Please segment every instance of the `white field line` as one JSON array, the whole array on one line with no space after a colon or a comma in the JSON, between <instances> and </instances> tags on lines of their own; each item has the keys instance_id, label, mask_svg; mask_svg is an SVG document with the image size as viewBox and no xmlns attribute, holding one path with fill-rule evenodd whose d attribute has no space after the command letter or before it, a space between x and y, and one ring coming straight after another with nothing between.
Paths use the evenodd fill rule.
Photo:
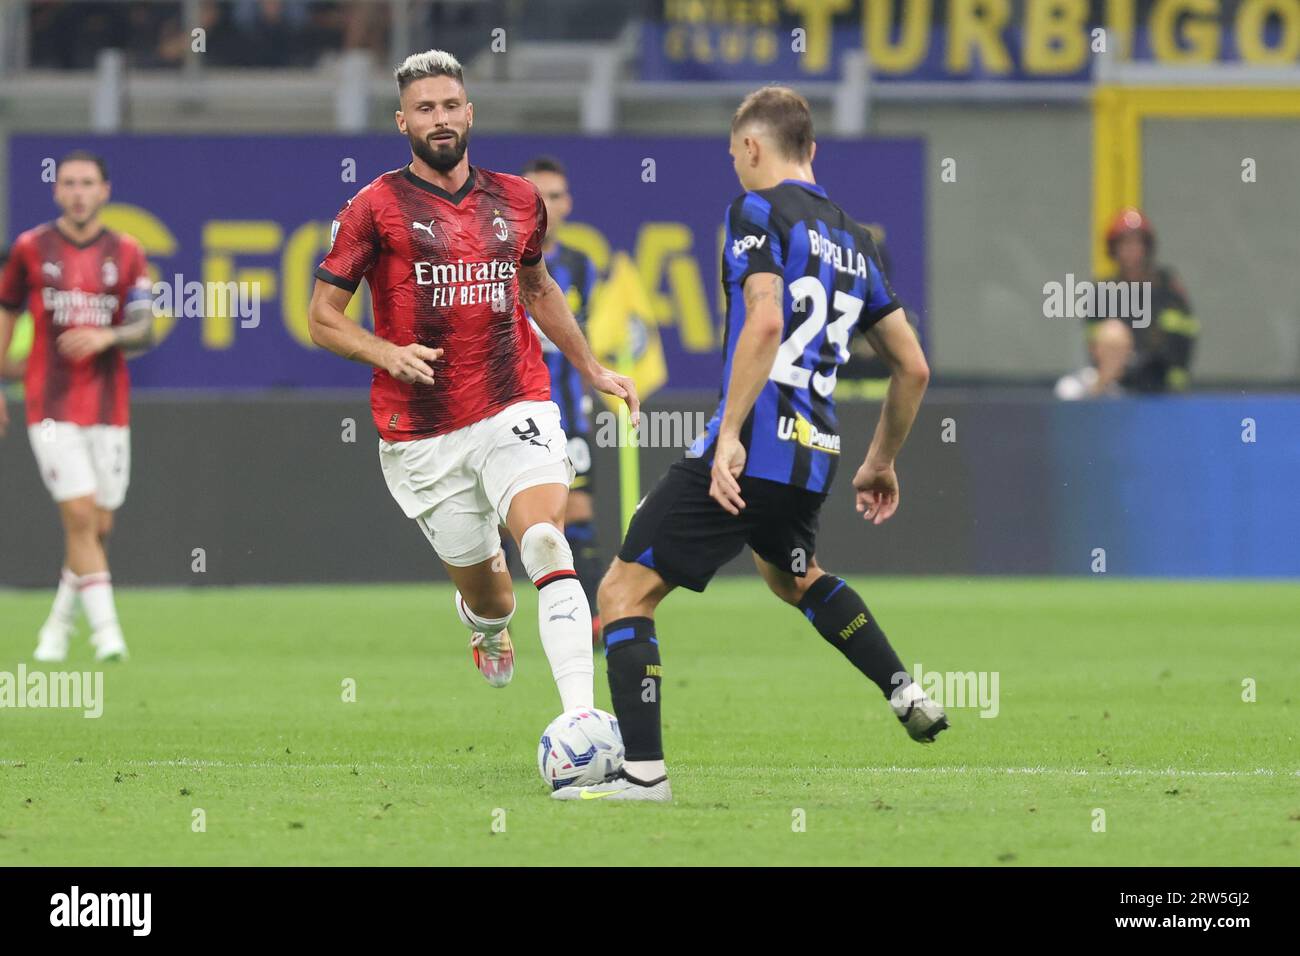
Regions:
<instances>
[{"instance_id":1,"label":"white field line","mask_svg":"<svg viewBox=\"0 0 1300 956\"><path fill-rule=\"evenodd\" d=\"M1037 767L940 766L812 767L769 766L765 767L701 766L683 764L676 767L686 772L749 776L769 776L775 772L793 772L809 775L862 775L895 774L927 776L976 775L1002 775L1100 777L1179 777L1232 778L1300 776L1300 770L1281 770L1270 768L1258 768L1250 770L1205 770L1169 768L1100 768L1092 769ZM472 765L429 762L384 762L232 761L197 759L90 761L83 766L183 768L201 769L348 770L433 770L440 766L446 769L469 769ZM19 761L3 761L0 766L15 766Z\"/></svg>"}]
</instances>

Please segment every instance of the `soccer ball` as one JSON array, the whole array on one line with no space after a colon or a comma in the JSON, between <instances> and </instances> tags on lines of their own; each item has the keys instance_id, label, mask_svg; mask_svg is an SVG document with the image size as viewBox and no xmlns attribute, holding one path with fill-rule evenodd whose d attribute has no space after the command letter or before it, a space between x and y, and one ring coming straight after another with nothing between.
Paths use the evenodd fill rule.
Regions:
<instances>
[{"instance_id":1,"label":"soccer ball","mask_svg":"<svg viewBox=\"0 0 1300 956\"><path fill-rule=\"evenodd\" d=\"M599 784L612 777L622 766L624 759L624 746L616 717L595 708L577 708L563 713L548 725L540 738L538 752L538 768L543 779L552 789Z\"/></svg>"}]
</instances>

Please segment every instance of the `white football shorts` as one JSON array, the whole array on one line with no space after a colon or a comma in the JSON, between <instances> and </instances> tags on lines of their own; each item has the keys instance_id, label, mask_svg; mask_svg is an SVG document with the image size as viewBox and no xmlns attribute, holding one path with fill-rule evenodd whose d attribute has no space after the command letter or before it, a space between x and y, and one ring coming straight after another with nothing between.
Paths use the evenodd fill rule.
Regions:
<instances>
[{"instance_id":1,"label":"white football shorts","mask_svg":"<svg viewBox=\"0 0 1300 956\"><path fill-rule=\"evenodd\" d=\"M499 526L504 523L514 496L525 488L552 483L571 485L574 475L557 405L550 401L523 401L510 406L495 415L447 434L405 442L379 441L380 464L390 492L407 517L415 519L442 561L451 566L470 566L493 558L501 548Z\"/></svg>"},{"instance_id":2,"label":"white football shorts","mask_svg":"<svg viewBox=\"0 0 1300 956\"><path fill-rule=\"evenodd\" d=\"M28 426L29 440L44 483L54 500L60 502L93 495L97 506L107 510L116 510L124 502L130 478L130 431L128 426L99 425L83 426L72 423L47 420Z\"/></svg>"}]
</instances>

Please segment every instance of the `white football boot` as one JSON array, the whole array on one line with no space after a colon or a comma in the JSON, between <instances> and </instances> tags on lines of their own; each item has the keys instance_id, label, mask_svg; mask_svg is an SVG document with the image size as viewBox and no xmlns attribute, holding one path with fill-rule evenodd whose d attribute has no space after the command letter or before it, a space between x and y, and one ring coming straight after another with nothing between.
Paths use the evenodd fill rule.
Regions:
<instances>
[{"instance_id":1,"label":"white football boot","mask_svg":"<svg viewBox=\"0 0 1300 956\"><path fill-rule=\"evenodd\" d=\"M508 629L504 628L491 635L475 629L478 622L471 614L460 592L455 591L454 604L460 620L471 630L470 646L473 663L491 687L504 687L511 682L514 671L514 650ZM490 623L504 623L507 619Z\"/></svg>"},{"instance_id":2,"label":"white football boot","mask_svg":"<svg viewBox=\"0 0 1300 956\"><path fill-rule=\"evenodd\" d=\"M70 630L48 622L41 629L38 636L38 644L33 654L33 659L38 662L55 663L65 661L68 652L70 636Z\"/></svg>"},{"instance_id":3,"label":"white football boot","mask_svg":"<svg viewBox=\"0 0 1300 956\"><path fill-rule=\"evenodd\" d=\"M667 776L662 776L653 781L644 782L628 776L621 768L613 778L603 783L589 786L572 786L553 791L552 798L558 800L576 800L585 801L602 800L619 801L672 802L672 791Z\"/></svg>"},{"instance_id":4,"label":"white football boot","mask_svg":"<svg viewBox=\"0 0 1300 956\"><path fill-rule=\"evenodd\" d=\"M91 635L90 641L95 650L95 661L125 661L128 656L127 646L120 628L114 625L103 629Z\"/></svg>"},{"instance_id":5,"label":"white football boot","mask_svg":"<svg viewBox=\"0 0 1300 956\"><path fill-rule=\"evenodd\" d=\"M932 743L938 733L950 727L945 713L942 708L925 694L918 683L912 682L894 691L889 703L911 738L922 743Z\"/></svg>"},{"instance_id":6,"label":"white football boot","mask_svg":"<svg viewBox=\"0 0 1300 956\"><path fill-rule=\"evenodd\" d=\"M514 649L506 628L493 635L487 635L481 632L472 633L470 644L474 664L488 683L494 687L504 687L511 682L514 671Z\"/></svg>"}]
</instances>

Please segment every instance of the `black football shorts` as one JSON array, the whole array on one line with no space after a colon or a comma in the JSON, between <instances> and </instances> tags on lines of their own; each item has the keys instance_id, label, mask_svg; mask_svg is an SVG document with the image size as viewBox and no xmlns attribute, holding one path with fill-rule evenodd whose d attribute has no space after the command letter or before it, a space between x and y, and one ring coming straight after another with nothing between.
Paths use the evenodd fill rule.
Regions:
<instances>
[{"instance_id":1,"label":"black football shorts","mask_svg":"<svg viewBox=\"0 0 1300 956\"><path fill-rule=\"evenodd\" d=\"M774 481L741 475L739 483L746 507L735 517L709 496L710 472L702 459L684 459L674 463L640 504L632 519L618 557L627 563L639 563L655 570L666 582L701 593L719 568L737 556L746 545L767 562L802 578L814 555L819 512L826 495Z\"/></svg>"}]
</instances>

